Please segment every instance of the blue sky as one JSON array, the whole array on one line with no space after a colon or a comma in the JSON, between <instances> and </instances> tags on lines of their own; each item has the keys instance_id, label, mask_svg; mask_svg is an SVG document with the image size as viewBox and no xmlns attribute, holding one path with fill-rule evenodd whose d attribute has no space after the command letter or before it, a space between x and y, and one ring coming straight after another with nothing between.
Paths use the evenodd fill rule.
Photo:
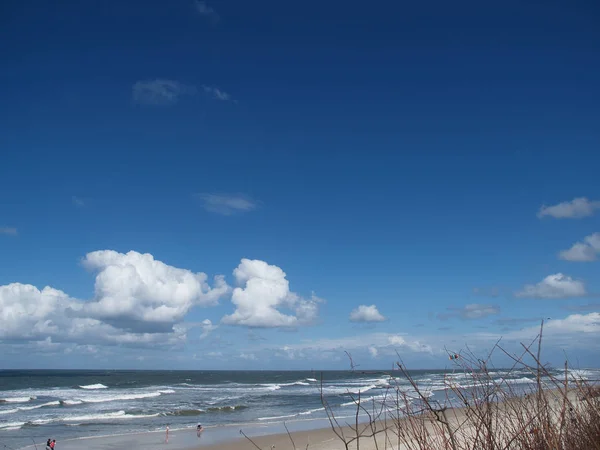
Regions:
<instances>
[{"instance_id":1,"label":"blue sky","mask_svg":"<svg viewBox=\"0 0 600 450\"><path fill-rule=\"evenodd\" d=\"M600 60L600 9L595 2L506 2L494 7L477 2L415 4L404 2L302 2L186 1L50 2L34 1L4 4L0 31L4 68L0 75L0 270L0 367L201 368L346 368L345 349L364 367L389 367L397 350L412 368L446 366L445 346L456 352L468 346L483 355L501 335L509 350L534 337L539 319L548 317L546 360L561 365L564 350L577 365L595 366L600 356L600 309L598 273L600 248Z\"/></svg>"}]
</instances>

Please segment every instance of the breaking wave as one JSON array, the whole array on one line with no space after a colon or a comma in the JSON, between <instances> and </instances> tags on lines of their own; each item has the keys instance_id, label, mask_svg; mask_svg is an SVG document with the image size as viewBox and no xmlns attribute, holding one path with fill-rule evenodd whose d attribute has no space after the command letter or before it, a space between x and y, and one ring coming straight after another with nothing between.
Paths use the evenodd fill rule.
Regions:
<instances>
[{"instance_id":1,"label":"breaking wave","mask_svg":"<svg viewBox=\"0 0 600 450\"><path fill-rule=\"evenodd\" d=\"M36 398L35 396L32 396L28 397L15 397L0 399L0 403L24 403L35 400Z\"/></svg>"},{"instance_id":2,"label":"breaking wave","mask_svg":"<svg viewBox=\"0 0 600 450\"><path fill-rule=\"evenodd\" d=\"M103 389L107 389L108 387L102 384L98 383L99 384L82 385L78 388L90 390Z\"/></svg>"}]
</instances>

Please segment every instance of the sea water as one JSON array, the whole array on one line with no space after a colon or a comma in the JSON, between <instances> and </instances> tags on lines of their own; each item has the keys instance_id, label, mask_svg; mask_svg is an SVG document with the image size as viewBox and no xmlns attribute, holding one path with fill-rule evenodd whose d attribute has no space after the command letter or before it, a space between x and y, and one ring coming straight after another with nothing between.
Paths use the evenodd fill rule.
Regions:
<instances>
[{"instance_id":1,"label":"sea water","mask_svg":"<svg viewBox=\"0 0 600 450\"><path fill-rule=\"evenodd\" d=\"M321 393L337 418L352 417L356 409L355 401L360 394L361 401L377 407L395 396L395 389L399 388L411 398L418 399L409 382L397 373L391 375L383 371L356 372L340 371L151 371L9 370L0 371L0 447L17 449L52 438L62 441L75 438L164 430L167 425L173 430L195 427L200 422L207 428L235 424L275 424L285 422L304 421L322 425L325 417ZM449 402L451 387L465 389L476 388L470 375L457 371L423 371L409 372L424 394L434 401ZM495 370L489 372L491 379L523 392L535 385L535 377L527 370ZM600 379L600 370L579 370L571 372L571 378Z\"/></svg>"}]
</instances>

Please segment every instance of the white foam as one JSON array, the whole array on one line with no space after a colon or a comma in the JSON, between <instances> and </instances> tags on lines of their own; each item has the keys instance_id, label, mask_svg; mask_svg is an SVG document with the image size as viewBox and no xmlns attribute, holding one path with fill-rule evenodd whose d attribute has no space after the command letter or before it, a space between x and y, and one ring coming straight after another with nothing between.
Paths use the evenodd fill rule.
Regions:
<instances>
[{"instance_id":1,"label":"white foam","mask_svg":"<svg viewBox=\"0 0 600 450\"><path fill-rule=\"evenodd\" d=\"M259 386L267 388L269 390L273 391L281 389L281 385L279 384L262 384Z\"/></svg>"},{"instance_id":2,"label":"white foam","mask_svg":"<svg viewBox=\"0 0 600 450\"><path fill-rule=\"evenodd\" d=\"M299 415L308 415L313 413L316 412L324 410L324 407L320 407L322 408L318 408L302 412L299 413Z\"/></svg>"},{"instance_id":3,"label":"white foam","mask_svg":"<svg viewBox=\"0 0 600 450\"><path fill-rule=\"evenodd\" d=\"M79 400L64 400L60 402L66 406L70 406L79 405L83 403L83 401Z\"/></svg>"},{"instance_id":4,"label":"white foam","mask_svg":"<svg viewBox=\"0 0 600 450\"><path fill-rule=\"evenodd\" d=\"M16 430L20 429L24 424L25 426L25 422L11 422L7 423L0 423L0 429L8 431L9 430Z\"/></svg>"},{"instance_id":5,"label":"white foam","mask_svg":"<svg viewBox=\"0 0 600 450\"><path fill-rule=\"evenodd\" d=\"M310 384L303 381L294 381L296 382L287 383L283 383L279 385L282 386L297 386L295 385L302 386L306 386L310 385Z\"/></svg>"},{"instance_id":6,"label":"white foam","mask_svg":"<svg viewBox=\"0 0 600 450\"><path fill-rule=\"evenodd\" d=\"M67 416L49 419L43 419L33 420L31 423L39 425L55 422L89 422L107 420L141 419L146 418L158 417L160 413L142 415L128 414L123 410L120 411L105 413L92 414L76 416Z\"/></svg>"},{"instance_id":7,"label":"white foam","mask_svg":"<svg viewBox=\"0 0 600 450\"><path fill-rule=\"evenodd\" d=\"M165 390L159 390L158 392L161 394L174 394L176 391L172 389L167 389Z\"/></svg>"},{"instance_id":8,"label":"white foam","mask_svg":"<svg viewBox=\"0 0 600 450\"><path fill-rule=\"evenodd\" d=\"M79 388L91 390L102 389L107 389L108 387L102 384L98 383L97 384L85 385L78 386L81 387Z\"/></svg>"},{"instance_id":9,"label":"white foam","mask_svg":"<svg viewBox=\"0 0 600 450\"><path fill-rule=\"evenodd\" d=\"M594 376L595 375L593 371L582 369L570 369L568 370L570 377L576 380L587 380L590 376Z\"/></svg>"},{"instance_id":10,"label":"white foam","mask_svg":"<svg viewBox=\"0 0 600 450\"><path fill-rule=\"evenodd\" d=\"M352 386L338 387L326 387L323 389L325 393L334 394L352 394L356 395L360 393L362 394L373 389L379 389L382 387L372 384L368 386L362 386L356 387Z\"/></svg>"},{"instance_id":11,"label":"white foam","mask_svg":"<svg viewBox=\"0 0 600 450\"><path fill-rule=\"evenodd\" d=\"M36 397L34 396L30 396L28 397L15 397L0 399L0 402L13 403L25 403L36 399Z\"/></svg>"},{"instance_id":12,"label":"white foam","mask_svg":"<svg viewBox=\"0 0 600 450\"><path fill-rule=\"evenodd\" d=\"M292 418L297 416L297 414L293 414L291 415L287 415L270 417L266 417L258 418L257 420L261 421L272 420L276 420L288 418Z\"/></svg>"},{"instance_id":13,"label":"white foam","mask_svg":"<svg viewBox=\"0 0 600 450\"><path fill-rule=\"evenodd\" d=\"M97 396L79 397L77 398L85 403L100 403L114 401L133 400L151 398L157 397L161 395L161 393L157 391L158 392L152 392L129 394L116 394L105 396Z\"/></svg>"},{"instance_id":14,"label":"white foam","mask_svg":"<svg viewBox=\"0 0 600 450\"><path fill-rule=\"evenodd\" d=\"M306 381L312 382L316 382L318 381L314 378L306 378Z\"/></svg>"},{"instance_id":15,"label":"white foam","mask_svg":"<svg viewBox=\"0 0 600 450\"><path fill-rule=\"evenodd\" d=\"M48 402L43 404L32 406L26 406L18 407L13 409L0 411L0 414L9 414L14 413L20 411L28 411L44 407L51 406L59 406L61 402L57 401L51 401L53 402Z\"/></svg>"},{"instance_id":16,"label":"white foam","mask_svg":"<svg viewBox=\"0 0 600 450\"><path fill-rule=\"evenodd\" d=\"M523 377L516 379L508 379L502 380L505 382L509 384L524 384L535 383L535 381L529 378Z\"/></svg>"}]
</instances>

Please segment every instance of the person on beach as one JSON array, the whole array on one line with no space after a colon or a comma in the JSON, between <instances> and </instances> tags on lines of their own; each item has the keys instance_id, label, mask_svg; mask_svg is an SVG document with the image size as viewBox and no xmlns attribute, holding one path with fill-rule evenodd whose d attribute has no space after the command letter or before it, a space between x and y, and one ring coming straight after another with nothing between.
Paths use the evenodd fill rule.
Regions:
<instances>
[{"instance_id":1,"label":"person on beach","mask_svg":"<svg viewBox=\"0 0 600 450\"><path fill-rule=\"evenodd\" d=\"M55 449L56 441L53 439L50 444L50 449L53 450Z\"/></svg>"},{"instance_id":2,"label":"person on beach","mask_svg":"<svg viewBox=\"0 0 600 450\"><path fill-rule=\"evenodd\" d=\"M197 428L197 432L198 438L204 429L202 425L203 424L198 423Z\"/></svg>"},{"instance_id":3,"label":"person on beach","mask_svg":"<svg viewBox=\"0 0 600 450\"><path fill-rule=\"evenodd\" d=\"M52 439L49 438L46 443L46 450L51 450L51 447Z\"/></svg>"}]
</instances>

